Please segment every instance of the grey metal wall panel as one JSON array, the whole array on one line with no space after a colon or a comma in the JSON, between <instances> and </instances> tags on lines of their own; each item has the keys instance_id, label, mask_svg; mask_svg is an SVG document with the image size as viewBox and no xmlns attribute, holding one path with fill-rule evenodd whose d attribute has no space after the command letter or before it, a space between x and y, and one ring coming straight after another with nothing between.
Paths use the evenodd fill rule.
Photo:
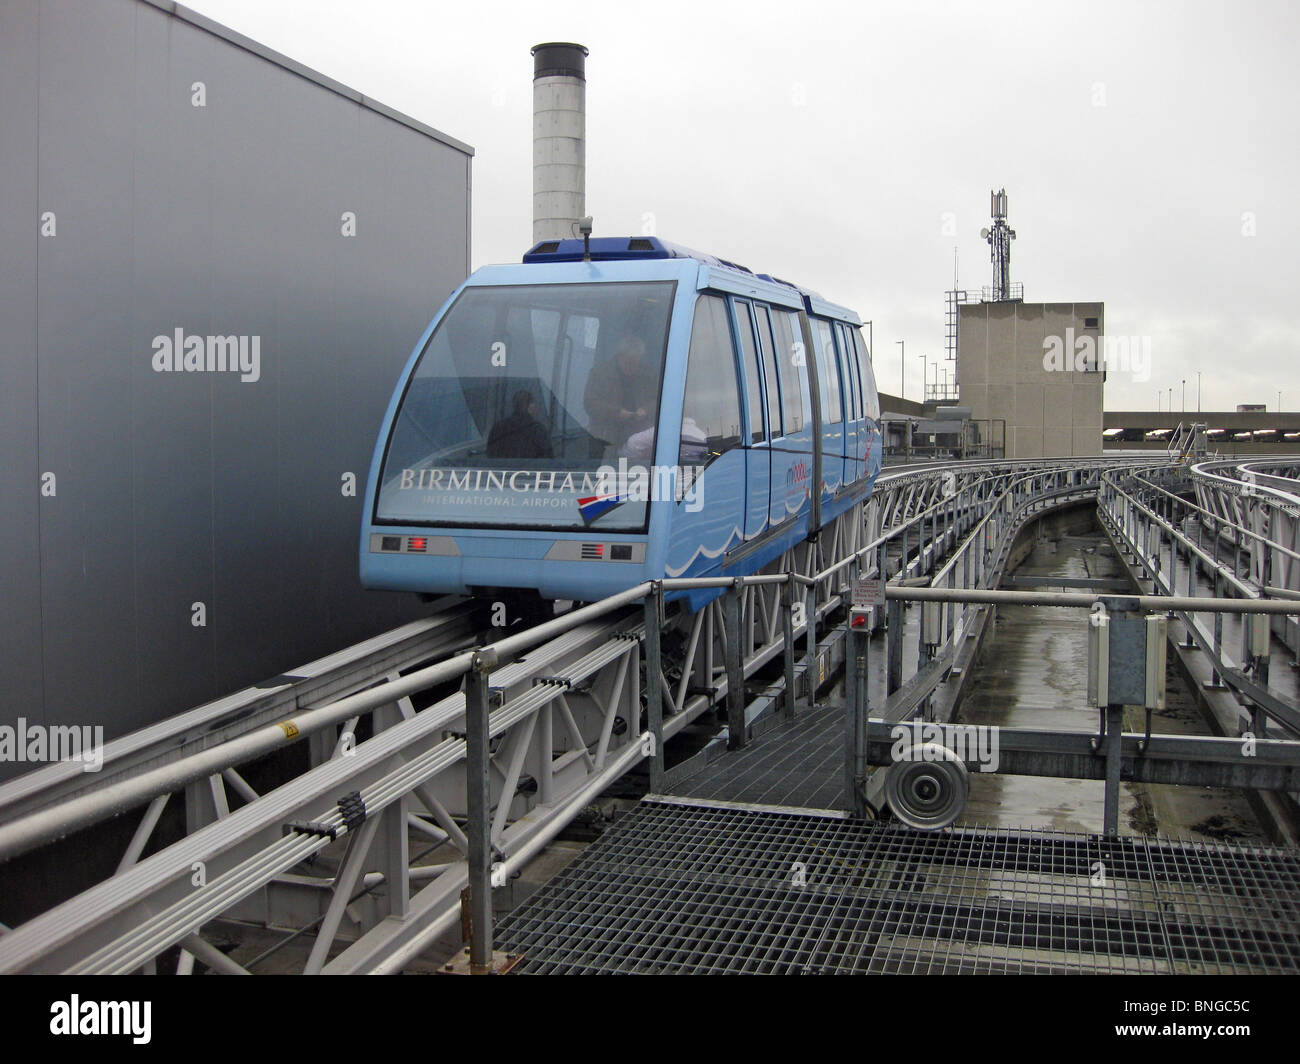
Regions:
<instances>
[{"instance_id":1,"label":"grey metal wall panel","mask_svg":"<svg viewBox=\"0 0 1300 1064\"><path fill-rule=\"evenodd\" d=\"M285 478L308 476L313 438L329 430L332 403L296 367L305 348L318 350L324 369L337 357L321 315L336 295L328 261L330 221L324 202L330 200L341 161L326 154L350 110L325 93L243 51L223 50L207 81L212 135L225 154L215 171L211 209L215 232L213 253L231 323L220 330L260 337L260 378L214 392L214 427L220 434L221 460L213 466L214 497L218 500L214 539L219 596L212 622L218 643L218 688L227 690L293 665L297 651L322 637L317 611L307 605L297 612L284 594L293 566L302 564L286 543L295 504ZM317 405L317 420L306 439L285 438L284 411L300 401ZM303 557L311 555L314 527L302 537ZM274 640L255 638L266 631L278 633Z\"/></svg>"},{"instance_id":2,"label":"grey metal wall panel","mask_svg":"<svg viewBox=\"0 0 1300 1064\"><path fill-rule=\"evenodd\" d=\"M350 139L384 176L358 190L356 238L334 238L333 264L340 293L349 293L321 315L335 341L347 354L328 381L319 374L319 350L327 341L308 346L308 359L295 376L308 396L325 389L338 389L338 401L320 400L341 413L325 439L314 428L319 403L299 402L285 408L283 422L288 436L312 439L318 448L295 476L287 469L283 484L291 501L288 512L311 519L315 528L333 530L315 539L318 549L313 568L291 567L290 600L316 604L323 612L339 599L332 589L356 583L356 534L361 518L361 491L370 457L370 446L357 450L350 441L374 439L393 384L409 352L447 292L431 280L455 272L460 239L448 240L446 219L438 209L410 209L407 205L463 202L463 162L432 142L415 142L401 128L378 116L365 114ZM321 617L342 644L353 640L355 620L332 612ZM344 472L355 473L359 494L346 498L339 492ZM381 596L372 596L373 609L383 605ZM395 272L394 261L407 264Z\"/></svg>"},{"instance_id":3,"label":"grey metal wall panel","mask_svg":"<svg viewBox=\"0 0 1300 1064\"><path fill-rule=\"evenodd\" d=\"M38 243L39 446L41 466L57 476L57 497L42 500L41 545L42 602L46 711L52 723L101 724L104 706L132 706L136 700L130 505L131 462L121 446L130 436L133 413L130 366L125 355L129 342L133 161L127 149L134 137L131 66L114 58L133 49L133 20L130 6L81 1L41 6L39 51L39 198L57 217L57 236Z\"/></svg>"},{"instance_id":4,"label":"grey metal wall panel","mask_svg":"<svg viewBox=\"0 0 1300 1064\"><path fill-rule=\"evenodd\" d=\"M192 70L200 60L193 35L177 31L161 13L132 5L135 24L134 112L138 122L131 149L136 162L133 206L132 337L122 355L131 365L136 413L130 443L134 520L131 541L137 576L134 603L140 697L126 729L166 714L161 707L205 700L215 685L215 654L211 621L216 593L213 557L212 392L232 384L201 373L158 372L153 369L154 341L159 335L174 342L175 332L207 334L214 300L213 226L208 205L213 148L203 128L208 113L191 105ZM196 602L207 615L194 615Z\"/></svg>"},{"instance_id":5,"label":"grey metal wall panel","mask_svg":"<svg viewBox=\"0 0 1300 1064\"><path fill-rule=\"evenodd\" d=\"M412 598L363 592L355 575L360 495L380 418L401 366L432 313L468 270L468 155L461 149L149 3L132 0L30 0L5 10L0 58L0 135L5 142L2 232L33 233L38 200L58 211L58 241L6 240L0 251L6 270L4 359L3 488L17 500L0 525L6 600L1 723L46 691L43 709L60 722L102 724L112 737L388 628L419 611ZM241 382L239 372L158 372L153 342L178 330L187 338L257 338L258 380ZM36 468L56 470L60 494L37 512ZM356 212L356 237L341 234L343 211ZM341 491L347 473L356 475L356 496ZM204 106L194 107L195 82L203 82ZM194 625L193 604L203 605L206 624Z\"/></svg>"},{"instance_id":6,"label":"grey metal wall panel","mask_svg":"<svg viewBox=\"0 0 1300 1064\"><path fill-rule=\"evenodd\" d=\"M37 192L37 121L38 3L34 0L0 4L0 41L6 42L0 69L0 279L0 452L0 586L0 717L11 719L23 714L30 721L43 722L41 654L41 616L37 423L36 262L40 208Z\"/></svg>"},{"instance_id":7,"label":"grey metal wall panel","mask_svg":"<svg viewBox=\"0 0 1300 1064\"><path fill-rule=\"evenodd\" d=\"M284 442L280 469L287 524L280 531L288 562L282 570L284 600L297 603L343 646L349 621L337 609L342 603L335 589L355 583L356 510L341 493L341 473L360 469L355 442L365 437L350 420L352 403L341 399L342 393L372 394L373 387L353 391L352 363L356 357L356 335L346 331L344 323L354 318L363 335L382 329L383 303L350 286L356 280L348 265L362 255L376 225L365 199L366 171L375 175L374 185L382 185L387 177L386 166L359 134L364 123L355 112L321 130L312 121L290 123L283 133L293 154L314 158L333 152L342 164L331 166L332 181L298 223L312 232L315 263L295 271L305 299L309 293L329 294L328 298L314 298L313 313L286 324L288 341L281 370L286 392L278 425ZM344 211L356 216L356 236L342 236ZM338 563L353 551L352 575ZM320 411L336 411L322 432ZM379 265L381 279L388 280L393 270ZM286 157L284 179L292 180L292 167ZM336 348L340 356L328 361L323 354ZM299 654L306 649L301 636L294 645Z\"/></svg>"}]
</instances>

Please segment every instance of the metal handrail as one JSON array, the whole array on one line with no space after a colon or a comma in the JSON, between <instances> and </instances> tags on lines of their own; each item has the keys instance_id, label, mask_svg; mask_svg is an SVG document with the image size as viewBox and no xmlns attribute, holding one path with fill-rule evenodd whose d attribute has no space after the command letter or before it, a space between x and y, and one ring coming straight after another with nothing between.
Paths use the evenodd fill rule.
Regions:
<instances>
[{"instance_id":1,"label":"metal handrail","mask_svg":"<svg viewBox=\"0 0 1300 1064\"><path fill-rule=\"evenodd\" d=\"M190 783L293 743L320 730L428 688L460 678L480 663L498 667L530 648L641 600L657 585L649 581L522 632L312 710L308 710L207 749L46 808L0 826L0 858L9 857L82 826L125 811ZM665 590L689 590L783 583L816 587L923 519L951 505L951 497L933 505L851 555L809 577L799 573L764 574L740 578L677 578L657 582ZM1005 486L999 498L1005 500L1009 491L1046 473L1029 473Z\"/></svg>"},{"instance_id":2,"label":"metal handrail","mask_svg":"<svg viewBox=\"0 0 1300 1064\"><path fill-rule=\"evenodd\" d=\"M1285 546L1236 522L1227 519L1160 486L1148 481L1147 482L1151 488L1168 496L1186 509L1193 510L1210 517L1217 525L1226 525L1235 531L1252 538L1295 559L1300 560L1300 553Z\"/></svg>"},{"instance_id":3,"label":"metal handrail","mask_svg":"<svg viewBox=\"0 0 1300 1064\"><path fill-rule=\"evenodd\" d=\"M919 523L953 509L960 493L932 504L845 557L808 576L791 571L742 577L676 578L646 582L521 633L507 636L475 651L462 653L448 660L243 736L213 749L124 782L135 786L128 792L121 783L0 828L0 855L13 852L14 839L33 839L36 823L44 828L46 838L62 824L67 831L69 813L84 816L92 807L120 809L120 802L128 798L132 806L146 800L149 787L169 782L168 792L181 784L210 774L228 761L216 755L236 753L242 759L271 749L424 688L475 673L480 700L485 697L486 674L546 640L573 632L585 624L614 616L621 610L667 591L715 588L734 593L748 586L815 587L821 585ZM1012 519L1000 539L1003 552L1020 527L1019 514L1048 499L1110 494L1123 497L1195 550L1189 540L1116 482L1121 475L1142 474L1162 467L1142 458L1125 458L1107 462L1081 460L1026 472L1024 463L973 463L998 477L996 492L984 501L989 509L968 529L961 543L942 567L937 564L938 544L956 533L950 523L941 538L932 538L937 580L955 572L956 561L982 541L982 531L1001 515ZM884 591L887 600L990 604L1056 605L1089 608L1098 603L1118 609L1180 610L1196 612L1300 614L1300 601L1253 598L1228 599L1158 595L1119 595L1091 592L1040 592L1004 591L987 588L913 587L888 583ZM422 713L387 731L367 742L380 744L372 750L402 749L435 733L453 709L445 707L434 720ZM465 759L465 741L445 739L420 755L421 765L407 764L400 769L403 779L442 770ZM1084 484L1053 485L1051 494L1034 494L1034 488L1081 466L1095 471ZM482 713L493 733L524 718L526 709L518 706L505 715ZM517 867L554 825L549 825L507 856L508 867ZM619 770L648 755L635 744L624 744L614 759ZM383 802L410 787L396 778L383 778ZM593 626L595 636L616 632L636 640L645 634L610 627ZM952 469L956 462L923 472L911 471L900 476L938 476ZM342 780L348 769L336 761L324 775ZM429 927L423 927L405 949L428 940ZM816 625L816 612L800 629L812 635ZM235 825L211 826L217 834L231 834ZM566 811L574 801L572 793L564 798ZM594 778L583 785L589 789L599 781ZM144 947L137 944L130 947L139 953ZM378 765L379 752L369 758ZM950 643L958 634L950 628ZM839 601L830 595L826 605ZM225 874L235 878L236 869ZM143 873L131 881L138 884ZM284 802L284 797L266 799Z\"/></svg>"}]
</instances>

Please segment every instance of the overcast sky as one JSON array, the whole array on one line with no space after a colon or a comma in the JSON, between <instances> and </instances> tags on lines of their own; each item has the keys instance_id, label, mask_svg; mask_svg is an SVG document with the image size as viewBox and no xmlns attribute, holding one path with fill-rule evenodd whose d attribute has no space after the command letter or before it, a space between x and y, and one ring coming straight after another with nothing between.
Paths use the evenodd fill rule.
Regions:
<instances>
[{"instance_id":1,"label":"overcast sky","mask_svg":"<svg viewBox=\"0 0 1300 1064\"><path fill-rule=\"evenodd\" d=\"M1062 3L732 3L422 2L401 0L189 0L187 6L473 146L473 264L516 261L531 241L531 45L572 40L588 46L587 206L599 236L646 232L801 283L873 320L879 387L898 393L901 339L906 341L906 393L919 397L923 355L942 360L944 291L951 288L956 247L962 288L991 284L988 247L981 238L992 189L1006 187L1015 230L1011 270L1029 302L1105 301L1107 333L1151 338L1150 381L1112 372L1106 388L1107 409L1155 409L1158 389L1196 409L1196 371L1202 371L1204 409L1231 409L1241 401L1300 408L1297 304L1300 168L1300 8L1285 1Z\"/></svg>"}]
</instances>

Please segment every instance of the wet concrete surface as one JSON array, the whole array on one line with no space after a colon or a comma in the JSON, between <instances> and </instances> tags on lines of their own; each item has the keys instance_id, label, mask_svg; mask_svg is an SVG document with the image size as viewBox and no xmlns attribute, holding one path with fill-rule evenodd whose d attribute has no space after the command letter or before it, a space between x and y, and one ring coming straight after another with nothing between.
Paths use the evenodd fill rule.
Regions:
<instances>
[{"instance_id":1,"label":"wet concrete surface","mask_svg":"<svg viewBox=\"0 0 1300 1064\"><path fill-rule=\"evenodd\" d=\"M983 646L973 682L960 711L961 723L1094 732L1099 728L1099 711L1087 705L1087 614L1082 610L1057 607L1001 606ZM1095 833L1103 828L1104 784L1100 781L984 774L973 773L970 799L958 823L971 826L1028 827ZM1121 784L1120 833L1262 843L1269 841L1243 793L1213 788L1127 783ZM1015 573L1020 576L1121 577L1124 570L1102 534L1041 540ZM1167 708L1154 716L1153 731L1180 734L1211 734L1193 696L1171 665L1167 673ZM1125 731L1142 731L1144 714L1130 708L1125 719Z\"/></svg>"}]
</instances>

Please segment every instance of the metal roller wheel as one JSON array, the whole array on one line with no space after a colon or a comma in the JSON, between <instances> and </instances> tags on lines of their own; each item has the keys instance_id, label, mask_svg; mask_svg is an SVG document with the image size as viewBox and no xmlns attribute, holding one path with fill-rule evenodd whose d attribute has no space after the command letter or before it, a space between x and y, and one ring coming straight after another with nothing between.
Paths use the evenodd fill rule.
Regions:
<instances>
[{"instance_id":1,"label":"metal roller wheel","mask_svg":"<svg viewBox=\"0 0 1300 1064\"><path fill-rule=\"evenodd\" d=\"M949 826L962 813L969 794L969 777L964 762L953 752L940 744L929 743L913 746L908 750L906 759L898 761L886 770L885 792L888 805L897 819L912 827L923 830L937 830Z\"/></svg>"}]
</instances>

